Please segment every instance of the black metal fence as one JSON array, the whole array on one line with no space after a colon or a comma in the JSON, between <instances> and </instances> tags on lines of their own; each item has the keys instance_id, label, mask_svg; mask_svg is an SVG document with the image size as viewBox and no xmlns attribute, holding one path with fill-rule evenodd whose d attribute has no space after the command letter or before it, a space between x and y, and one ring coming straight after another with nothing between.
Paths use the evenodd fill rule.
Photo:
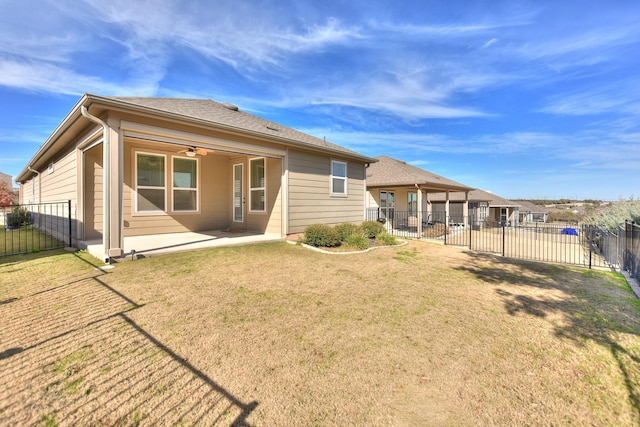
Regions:
<instances>
[{"instance_id":1,"label":"black metal fence","mask_svg":"<svg viewBox=\"0 0 640 427\"><path fill-rule=\"evenodd\" d=\"M417 213L397 210L369 209L367 213L367 219L383 222L387 231L397 237L437 239L448 245L463 246L475 251L493 253L512 258L579 265L590 267L607 267L611 265L596 244L598 235L595 228L574 223L556 224L540 223L536 222L515 224L507 221L498 221L488 218L453 216L448 217L443 213L421 213L419 225Z\"/></svg>"},{"instance_id":2,"label":"black metal fence","mask_svg":"<svg viewBox=\"0 0 640 427\"><path fill-rule=\"evenodd\" d=\"M613 231L599 228L594 228L594 247L602 258L606 260L612 268L622 271L628 272L631 277L640 278L640 225L627 221L624 225L620 225L617 230Z\"/></svg>"},{"instance_id":3,"label":"black metal fence","mask_svg":"<svg viewBox=\"0 0 640 427\"><path fill-rule=\"evenodd\" d=\"M6 256L59 248L72 245L72 220L71 201L64 202L46 203L0 206L0 256Z\"/></svg>"}]
</instances>

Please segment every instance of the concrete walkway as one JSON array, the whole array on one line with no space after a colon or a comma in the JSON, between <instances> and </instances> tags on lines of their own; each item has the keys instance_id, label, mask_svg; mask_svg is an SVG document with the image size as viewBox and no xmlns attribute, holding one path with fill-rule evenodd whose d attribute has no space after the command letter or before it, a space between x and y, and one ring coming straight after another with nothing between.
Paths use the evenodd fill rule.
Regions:
<instances>
[{"instance_id":1,"label":"concrete walkway","mask_svg":"<svg viewBox=\"0 0 640 427\"><path fill-rule=\"evenodd\" d=\"M124 238L124 257L116 261L128 260L162 254L187 251L207 248L276 241L284 241L283 237L278 234L266 233L259 233L240 231L231 231L213 230L215 231L171 233L143 236L132 236ZM80 249L85 249L92 255L99 259L104 259L102 240L85 241Z\"/></svg>"}]
</instances>

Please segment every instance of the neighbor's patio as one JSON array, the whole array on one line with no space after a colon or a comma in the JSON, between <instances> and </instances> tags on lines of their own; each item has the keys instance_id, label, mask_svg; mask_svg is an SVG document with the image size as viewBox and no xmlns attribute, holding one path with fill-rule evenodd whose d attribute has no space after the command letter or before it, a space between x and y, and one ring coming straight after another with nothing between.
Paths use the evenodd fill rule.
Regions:
<instances>
[{"instance_id":1,"label":"neighbor's patio","mask_svg":"<svg viewBox=\"0 0 640 427\"><path fill-rule=\"evenodd\" d=\"M124 252L123 257L116 260L126 260L163 254L209 248L285 240L280 234L272 233L261 233L246 231L233 231L215 230L213 231L170 233L164 234L124 237ZM85 249L92 255L99 259L104 259L104 252L101 239L81 242L80 248Z\"/></svg>"}]
</instances>

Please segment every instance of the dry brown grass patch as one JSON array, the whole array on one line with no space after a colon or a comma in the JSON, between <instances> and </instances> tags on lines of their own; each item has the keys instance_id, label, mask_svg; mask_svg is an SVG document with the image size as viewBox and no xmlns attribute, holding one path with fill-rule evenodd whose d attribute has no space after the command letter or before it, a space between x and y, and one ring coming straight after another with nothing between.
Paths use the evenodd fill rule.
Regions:
<instances>
[{"instance_id":1,"label":"dry brown grass patch","mask_svg":"<svg viewBox=\"0 0 640 427\"><path fill-rule=\"evenodd\" d=\"M0 423L115 424L145 424L356 425L595 424L636 425L640 420L640 328L639 305L618 275L570 267L513 261L414 240L404 247L380 249L366 254L331 256L284 243L219 249L151 258L119 264L108 273L93 269L89 256L58 253L51 257L28 257L0 264L0 313L5 321L1 333Z\"/></svg>"}]
</instances>

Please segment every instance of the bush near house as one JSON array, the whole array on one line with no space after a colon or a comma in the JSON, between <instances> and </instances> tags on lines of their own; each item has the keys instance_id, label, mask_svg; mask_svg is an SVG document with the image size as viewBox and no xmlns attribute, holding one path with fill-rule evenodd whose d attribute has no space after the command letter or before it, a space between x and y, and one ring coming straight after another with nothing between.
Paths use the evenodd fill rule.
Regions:
<instances>
[{"instance_id":1,"label":"bush near house","mask_svg":"<svg viewBox=\"0 0 640 427\"><path fill-rule=\"evenodd\" d=\"M333 227L321 224L315 224L307 227L304 232L303 242L311 246L333 248L343 245L347 247L362 250L366 249L372 246L389 245L394 245L398 243L395 237L385 232L383 225L375 221L365 221L360 226L350 223L345 223L337 225Z\"/></svg>"},{"instance_id":2,"label":"bush near house","mask_svg":"<svg viewBox=\"0 0 640 427\"><path fill-rule=\"evenodd\" d=\"M360 226L363 231L367 234L369 238L374 238L385 231L384 225L377 221L369 220L363 222Z\"/></svg>"},{"instance_id":3,"label":"bush near house","mask_svg":"<svg viewBox=\"0 0 640 427\"><path fill-rule=\"evenodd\" d=\"M19 228L26 225L29 225L30 221L30 212L24 207L16 207L10 212L6 214L6 225L7 229L12 229Z\"/></svg>"},{"instance_id":4,"label":"bush near house","mask_svg":"<svg viewBox=\"0 0 640 427\"><path fill-rule=\"evenodd\" d=\"M334 227L339 236L341 241L346 241L348 237L359 232L361 230L359 226L355 224L351 223L343 223L337 225Z\"/></svg>"},{"instance_id":5,"label":"bush near house","mask_svg":"<svg viewBox=\"0 0 640 427\"><path fill-rule=\"evenodd\" d=\"M333 227L322 224L314 224L305 228L304 235L304 242L309 245L317 247L333 247L340 246L341 242L338 232Z\"/></svg>"}]
</instances>

